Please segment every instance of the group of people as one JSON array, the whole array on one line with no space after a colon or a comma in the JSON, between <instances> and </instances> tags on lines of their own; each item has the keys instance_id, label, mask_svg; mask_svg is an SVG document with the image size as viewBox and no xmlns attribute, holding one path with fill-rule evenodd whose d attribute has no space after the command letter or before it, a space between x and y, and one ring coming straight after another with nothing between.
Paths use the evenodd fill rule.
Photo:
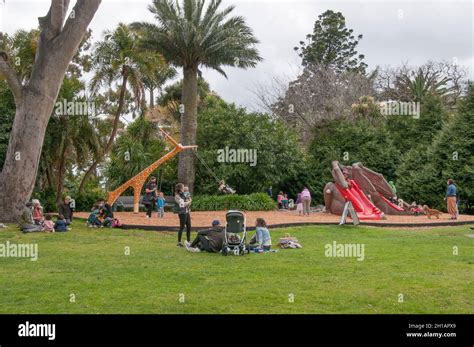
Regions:
<instances>
[{"instance_id":1,"label":"group of people","mask_svg":"<svg viewBox=\"0 0 474 347\"><path fill-rule=\"evenodd\" d=\"M60 205L58 214L55 222L53 222L53 215L49 213L45 214L43 212L43 207L38 199L33 199L25 204L25 206L19 218L19 227L21 231L25 233L34 232L65 232L71 229L69 226L72 222L72 218L74 209L74 201L67 195L64 200Z\"/></svg>"},{"instance_id":2,"label":"group of people","mask_svg":"<svg viewBox=\"0 0 474 347\"><path fill-rule=\"evenodd\" d=\"M219 220L213 220L211 228L198 231L196 237L192 242L186 241L185 246L188 251L193 252L199 252L204 251L212 253L218 253L222 250L225 240L224 229L221 225ZM256 218L256 231L254 235L246 246L246 248L249 252L256 249L259 249L263 251L270 251L272 246L272 239L266 223L263 218Z\"/></svg>"},{"instance_id":3,"label":"group of people","mask_svg":"<svg viewBox=\"0 0 474 347\"><path fill-rule=\"evenodd\" d=\"M96 228L108 227L112 227L117 226L113 224L117 221L114 217L114 214L111 206L103 199L99 199L93 206L86 222L86 226Z\"/></svg>"},{"instance_id":4,"label":"group of people","mask_svg":"<svg viewBox=\"0 0 474 347\"><path fill-rule=\"evenodd\" d=\"M453 179L448 179L447 184L447 188L444 199L447 204L447 212L451 215L450 220L457 220L459 217L459 202L458 189ZM399 207L404 209L407 208L417 216L423 214L424 210L422 206L413 201L410 206L401 199L396 196L397 192L396 187L393 181L389 181L388 183L395 195L395 196L388 198L391 202L398 205Z\"/></svg>"},{"instance_id":5,"label":"group of people","mask_svg":"<svg viewBox=\"0 0 474 347\"><path fill-rule=\"evenodd\" d=\"M143 205L146 207L146 218L152 218L152 211L157 210L158 214L158 218L164 218L164 208L166 203L163 192L159 192L156 177L152 176L149 181L145 188L145 194L142 200Z\"/></svg>"},{"instance_id":6,"label":"group of people","mask_svg":"<svg viewBox=\"0 0 474 347\"><path fill-rule=\"evenodd\" d=\"M178 214L179 221L178 240L177 247L184 247L191 252L197 252L204 251L217 253L221 251L225 239L224 230L219 220L213 220L210 228L198 231L196 238L191 243L191 212L192 198L188 187L182 183L178 183L175 187L175 194L174 199L175 203L174 212ZM261 218L257 218L256 223L256 233L248 245L247 249L258 248L265 250L270 250L271 246L271 238L265 221ZM182 239L184 231L186 231L186 240L183 245Z\"/></svg>"},{"instance_id":7,"label":"group of people","mask_svg":"<svg viewBox=\"0 0 474 347\"><path fill-rule=\"evenodd\" d=\"M311 194L308 188L304 186L304 188L297 196L295 204L292 199L288 199L288 195L281 190L277 196L277 201L278 209L286 209L284 210L292 209L296 204L296 210L299 216L309 216L311 209ZM272 188L270 187L267 192L271 198L272 196Z\"/></svg>"}]
</instances>

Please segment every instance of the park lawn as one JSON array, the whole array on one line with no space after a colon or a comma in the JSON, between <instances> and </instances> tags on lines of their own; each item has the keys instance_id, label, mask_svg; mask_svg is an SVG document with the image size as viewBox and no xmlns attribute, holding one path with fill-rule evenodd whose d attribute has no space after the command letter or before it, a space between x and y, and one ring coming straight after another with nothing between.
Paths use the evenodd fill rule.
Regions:
<instances>
[{"instance_id":1,"label":"park lawn","mask_svg":"<svg viewBox=\"0 0 474 347\"><path fill-rule=\"evenodd\" d=\"M465 236L474 232L466 226L410 230L367 227L310 226L271 230L274 242L286 233L297 236L304 248L296 250L281 250L277 253L251 254L241 257L202 253L190 253L176 247L176 234L134 230L104 229L89 229L76 221L71 232L50 234L41 233L23 234L11 228L0 232L0 243L38 243L39 257L37 261L24 258L0 258L0 313L344 313L474 313L474 239ZM365 259L325 257L325 245L334 241L341 243L360 243L365 245ZM460 255L453 255L453 247L457 247ZM75 294L75 302L70 302L70 294ZM403 302L399 302L399 294L403 294ZM126 246L130 251L130 255L125 255Z\"/></svg>"}]
</instances>

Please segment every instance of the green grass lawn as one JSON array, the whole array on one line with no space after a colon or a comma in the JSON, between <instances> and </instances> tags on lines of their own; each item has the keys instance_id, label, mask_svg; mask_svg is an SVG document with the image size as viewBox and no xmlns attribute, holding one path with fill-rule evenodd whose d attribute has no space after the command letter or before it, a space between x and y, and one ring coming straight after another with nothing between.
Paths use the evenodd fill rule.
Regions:
<instances>
[{"instance_id":1,"label":"green grass lawn","mask_svg":"<svg viewBox=\"0 0 474 347\"><path fill-rule=\"evenodd\" d=\"M176 234L134 230L88 229L76 222L71 232L50 234L38 233L24 235L12 228L0 232L0 243L38 243L39 257L36 262L23 258L0 258L0 313L474 313L474 240L464 235L474 233L468 226L416 230L399 230L365 227L316 226L272 230L274 242L286 233L297 236L304 248L297 250L281 250L277 253L251 254L241 257L202 253L195 254L176 247ZM365 260L359 261L355 258L333 258L325 256L325 245L334 241L341 243L359 243L365 245ZM70 303L70 294L75 294L76 302ZM455 245L460 255L452 255ZM130 255L125 255L125 247L130 248ZM403 295L403 302L399 302L399 294Z\"/></svg>"}]
</instances>

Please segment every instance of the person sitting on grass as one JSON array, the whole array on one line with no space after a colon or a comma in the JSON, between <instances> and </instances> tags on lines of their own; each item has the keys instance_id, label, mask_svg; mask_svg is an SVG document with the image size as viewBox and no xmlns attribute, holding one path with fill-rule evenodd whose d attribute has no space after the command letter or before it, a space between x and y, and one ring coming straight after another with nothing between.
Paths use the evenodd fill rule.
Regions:
<instances>
[{"instance_id":1,"label":"person sitting on grass","mask_svg":"<svg viewBox=\"0 0 474 347\"><path fill-rule=\"evenodd\" d=\"M54 230L57 232L65 232L69 230L70 230L67 225L67 222L64 216L60 214L59 214L56 222L54 226Z\"/></svg>"},{"instance_id":2,"label":"person sitting on grass","mask_svg":"<svg viewBox=\"0 0 474 347\"><path fill-rule=\"evenodd\" d=\"M98 199L98 204L100 211L99 221L100 220L101 220L104 227L111 227L114 219L114 215L111 207L104 199L100 199L99 201Z\"/></svg>"},{"instance_id":3,"label":"person sitting on grass","mask_svg":"<svg viewBox=\"0 0 474 347\"><path fill-rule=\"evenodd\" d=\"M247 246L249 250L259 249L263 249L265 251L270 251L272 244L270 233L267 227L266 221L262 218L256 218L256 233L251 239L248 246Z\"/></svg>"},{"instance_id":4,"label":"person sitting on grass","mask_svg":"<svg viewBox=\"0 0 474 347\"><path fill-rule=\"evenodd\" d=\"M72 224L73 212L74 210L72 206L73 201L72 200L70 196L66 196L63 203L59 206L59 214L63 215L65 220L68 225Z\"/></svg>"},{"instance_id":5,"label":"person sitting on grass","mask_svg":"<svg viewBox=\"0 0 474 347\"><path fill-rule=\"evenodd\" d=\"M98 227L102 225L102 224L99 219L100 211L99 205L96 203L92 206L91 212L87 219L86 224L89 227Z\"/></svg>"},{"instance_id":6,"label":"person sitting on grass","mask_svg":"<svg viewBox=\"0 0 474 347\"><path fill-rule=\"evenodd\" d=\"M220 225L220 221L215 219L212 223L212 227L204 230L198 231L197 236L193 242L190 245L186 244L186 249L191 252L195 252L206 251L212 253L219 253L222 248L224 240L224 234L223 229Z\"/></svg>"},{"instance_id":7,"label":"person sitting on grass","mask_svg":"<svg viewBox=\"0 0 474 347\"><path fill-rule=\"evenodd\" d=\"M46 213L45 218L43 225L43 231L46 232L55 232L54 226L54 222L52 220L52 216L51 214L47 214Z\"/></svg>"},{"instance_id":8,"label":"person sitting on grass","mask_svg":"<svg viewBox=\"0 0 474 347\"><path fill-rule=\"evenodd\" d=\"M32 209L33 205L32 202L27 202L21 214L18 222L20 230L24 233L35 232L43 231L42 230L42 226L40 225L35 224L35 222L33 218Z\"/></svg>"},{"instance_id":9,"label":"person sitting on grass","mask_svg":"<svg viewBox=\"0 0 474 347\"><path fill-rule=\"evenodd\" d=\"M39 200L37 199L33 199L32 202L33 206L32 209L32 213L35 224L39 225L43 225L42 224L44 220L43 213L43 208L41 205Z\"/></svg>"}]
</instances>

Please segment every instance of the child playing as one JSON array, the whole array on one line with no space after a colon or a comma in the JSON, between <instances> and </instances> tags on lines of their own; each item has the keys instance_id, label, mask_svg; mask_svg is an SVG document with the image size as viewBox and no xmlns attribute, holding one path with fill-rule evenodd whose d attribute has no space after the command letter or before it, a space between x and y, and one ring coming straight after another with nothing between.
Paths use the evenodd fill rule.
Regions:
<instances>
[{"instance_id":1,"label":"child playing","mask_svg":"<svg viewBox=\"0 0 474 347\"><path fill-rule=\"evenodd\" d=\"M99 219L100 211L98 204L94 204L90 214L87 220L86 225L89 227L97 227L102 225L102 224Z\"/></svg>"},{"instance_id":2,"label":"child playing","mask_svg":"<svg viewBox=\"0 0 474 347\"><path fill-rule=\"evenodd\" d=\"M44 223L43 224L43 231L46 232L55 232L53 220L52 222L52 215L50 214L46 214Z\"/></svg>"},{"instance_id":3,"label":"child playing","mask_svg":"<svg viewBox=\"0 0 474 347\"><path fill-rule=\"evenodd\" d=\"M296 203L297 207L296 209L298 213L299 216L302 216L303 214L303 202L301 197L301 193L298 193Z\"/></svg>"},{"instance_id":4,"label":"child playing","mask_svg":"<svg viewBox=\"0 0 474 347\"><path fill-rule=\"evenodd\" d=\"M289 202L288 197L286 193L282 195L284 196L283 197L282 202L281 200L284 209L288 209L288 200Z\"/></svg>"},{"instance_id":5,"label":"child playing","mask_svg":"<svg viewBox=\"0 0 474 347\"><path fill-rule=\"evenodd\" d=\"M249 250L252 250L257 248L262 249L265 251L270 251L272 244L270 233L267 227L265 220L262 218L256 218L256 233L250 241Z\"/></svg>"},{"instance_id":6,"label":"child playing","mask_svg":"<svg viewBox=\"0 0 474 347\"><path fill-rule=\"evenodd\" d=\"M219 191L220 191L225 194L233 194L236 192L230 186L226 184L224 180L221 180L219 183L219 188L218 186Z\"/></svg>"},{"instance_id":7,"label":"child playing","mask_svg":"<svg viewBox=\"0 0 474 347\"><path fill-rule=\"evenodd\" d=\"M163 192L159 192L157 200L158 218L163 218L164 216L164 207L166 202Z\"/></svg>"},{"instance_id":8,"label":"child playing","mask_svg":"<svg viewBox=\"0 0 474 347\"><path fill-rule=\"evenodd\" d=\"M59 216L58 214L58 218L55 224L54 225L54 230L57 232L65 232L69 230L67 226L67 223L64 216L60 214Z\"/></svg>"}]
</instances>

